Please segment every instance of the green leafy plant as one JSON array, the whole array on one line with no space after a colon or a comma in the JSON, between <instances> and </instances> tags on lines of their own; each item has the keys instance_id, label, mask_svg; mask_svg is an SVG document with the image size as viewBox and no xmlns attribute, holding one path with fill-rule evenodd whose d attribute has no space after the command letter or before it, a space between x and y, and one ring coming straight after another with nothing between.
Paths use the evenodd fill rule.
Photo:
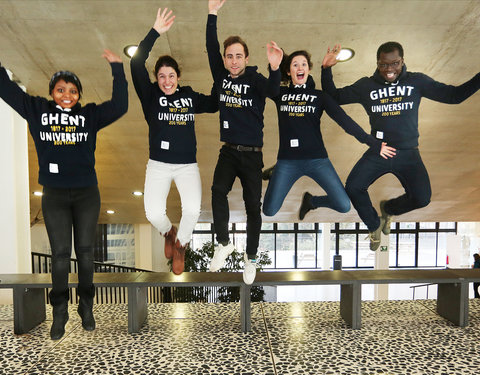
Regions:
<instances>
[{"instance_id":1,"label":"green leafy plant","mask_svg":"<svg viewBox=\"0 0 480 375\"><path fill-rule=\"evenodd\" d=\"M185 272L208 272L209 265L214 253L214 242L208 241L200 248L195 250L191 249L190 245L187 245L185 255ZM172 296L172 300L179 302L198 302L207 301L214 288L200 287L193 287L181 289L190 289L192 293L186 293L181 296L179 292ZM221 272L238 272L243 271L244 263L244 255L236 250L227 258L225 266L221 270ZM238 287L219 287L217 293L217 300L221 302L236 302L240 300L240 292ZM259 271L265 266L272 263L267 253L257 253L257 270ZM255 302L262 301L265 293L262 287L254 286L251 289L251 300ZM171 259L168 264L171 270Z\"/></svg>"}]
</instances>

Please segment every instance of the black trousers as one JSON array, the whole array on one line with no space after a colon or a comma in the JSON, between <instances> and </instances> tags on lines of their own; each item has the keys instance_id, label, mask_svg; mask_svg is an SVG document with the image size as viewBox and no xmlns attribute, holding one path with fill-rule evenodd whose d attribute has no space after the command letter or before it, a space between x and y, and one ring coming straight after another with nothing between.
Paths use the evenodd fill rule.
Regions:
<instances>
[{"instance_id":1,"label":"black trousers","mask_svg":"<svg viewBox=\"0 0 480 375\"><path fill-rule=\"evenodd\" d=\"M246 252L250 255L256 255L258 247L262 221L261 216L261 203L263 159L262 152L258 151L240 151L224 146L220 150L220 152L214 174L212 189L212 209L214 225L217 241L221 243L229 242L228 222L229 224L229 206L227 196L231 190L236 177L239 177L243 190L243 197L247 218L247 243Z\"/></svg>"},{"instance_id":2,"label":"black trousers","mask_svg":"<svg viewBox=\"0 0 480 375\"><path fill-rule=\"evenodd\" d=\"M95 292L93 284L93 250L100 207L100 198L98 185L92 187L68 189L43 187L42 209L52 253L52 289L50 293L50 301L53 306L68 302L68 278L72 245L72 228L76 256L78 263L78 291L80 298L93 299Z\"/></svg>"}]
</instances>

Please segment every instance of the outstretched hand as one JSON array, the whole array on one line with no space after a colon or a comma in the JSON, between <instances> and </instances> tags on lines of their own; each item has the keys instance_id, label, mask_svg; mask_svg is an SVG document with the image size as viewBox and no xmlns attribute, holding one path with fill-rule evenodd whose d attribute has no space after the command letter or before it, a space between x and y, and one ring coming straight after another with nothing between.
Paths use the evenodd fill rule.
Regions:
<instances>
[{"instance_id":1,"label":"outstretched hand","mask_svg":"<svg viewBox=\"0 0 480 375\"><path fill-rule=\"evenodd\" d=\"M208 4L209 10L209 14L214 14L216 15L219 9L222 7L226 0L209 0Z\"/></svg>"},{"instance_id":2,"label":"outstretched hand","mask_svg":"<svg viewBox=\"0 0 480 375\"><path fill-rule=\"evenodd\" d=\"M120 57L111 51L107 49L104 49L102 56L104 58L110 63L118 62L121 63L122 61Z\"/></svg>"},{"instance_id":3,"label":"outstretched hand","mask_svg":"<svg viewBox=\"0 0 480 375\"><path fill-rule=\"evenodd\" d=\"M267 56L271 69L271 70L276 71L279 67L283 57L283 51L274 41L270 41L272 42L267 43Z\"/></svg>"},{"instance_id":4,"label":"outstretched hand","mask_svg":"<svg viewBox=\"0 0 480 375\"><path fill-rule=\"evenodd\" d=\"M395 156L396 154L396 149L392 147L389 146L388 147L386 142L382 142L381 150L380 151L380 155L385 159L391 158Z\"/></svg>"},{"instance_id":5,"label":"outstretched hand","mask_svg":"<svg viewBox=\"0 0 480 375\"><path fill-rule=\"evenodd\" d=\"M157 12L157 15L153 28L154 29L160 34L167 32L170 28L174 22L175 16L172 16L172 10L170 10L167 14L168 8L164 8L163 13L161 8L159 8Z\"/></svg>"},{"instance_id":6,"label":"outstretched hand","mask_svg":"<svg viewBox=\"0 0 480 375\"><path fill-rule=\"evenodd\" d=\"M337 63L337 58L340 52L341 48L340 44L335 44L332 50L328 46L327 53L324 58L322 64L323 67L326 68L333 66Z\"/></svg>"}]
</instances>

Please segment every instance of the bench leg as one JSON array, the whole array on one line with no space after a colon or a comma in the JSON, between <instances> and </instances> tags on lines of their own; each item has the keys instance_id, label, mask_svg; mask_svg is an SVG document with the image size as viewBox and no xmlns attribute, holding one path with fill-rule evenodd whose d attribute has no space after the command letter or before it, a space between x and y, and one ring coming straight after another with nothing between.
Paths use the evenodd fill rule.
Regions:
<instances>
[{"instance_id":1,"label":"bench leg","mask_svg":"<svg viewBox=\"0 0 480 375\"><path fill-rule=\"evenodd\" d=\"M361 329L361 283L354 283L352 284L342 284L341 286L340 309L340 313L342 317L349 326L354 329Z\"/></svg>"},{"instance_id":2,"label":"bench leg","mask_svg":"<svg viewBox=\"0 0 480 375\"><path fill-rule=\"evenodd\" d=\"M14 287L13 290L14 318L14 334L24 334L42 322L46 320L45 292L43 288L34 288L34 289L22 287Z\"/></svg>"},{"instance_id":3,"label":"bench leg","mask_svg":"<svg viewBox=\"0 0 480 375\"><path fill-rule=\"evenodd\" d=\"M468 291L468 283L464 282L458 282L460 283L444 284L438 284L437 303L437 313L441 316L457 325L457 326L464 327L468 325L468 314L469 310Z\"/></svg>"},{"instance_id":4,"label":"bench leg","mask_svg":"<svg viewBox=\"0 0 480 375\"><path fill-rule=\"evenodd\" d=\"M147 317L148 312L147 299L147 287L143 287L129 286L128 289L128 333L134 333L139 332L141 327L145 321Z\"/></svg>"},{"instance_id":5,"label":"bench leg","mask_svg":"<svg viewBox=\"0 0 480 375\"><path fill-rule=\"evenodd\" d=\"M250 332L251 330L251 288L249 285L243 284L240 287L240 317L242 329L244 333Z\"/></svg>"}]
</instances>

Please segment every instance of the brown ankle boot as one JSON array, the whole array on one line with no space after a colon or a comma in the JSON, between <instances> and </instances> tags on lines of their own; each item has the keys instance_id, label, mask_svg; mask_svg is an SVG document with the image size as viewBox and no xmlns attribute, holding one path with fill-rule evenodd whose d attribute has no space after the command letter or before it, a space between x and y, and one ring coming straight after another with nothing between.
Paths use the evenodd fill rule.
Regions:
<instances>
[{"instance_id":1,"label":"brown ankle boot","mask_svg":"<svg viewBox=\"0 0 480 375\"><path fill-rule=\"evenodd\" d=\"M173 225L172 225L170 230L164 235L165 239L165 243L164 247L165 251L165 257L168 259L172 259L175 245L175 241L177 232L177 228Z\"/></svg>"},{"instance_id":2,"label":"brown ankle boot","mask_svg":"<svg viewBox=\"0 0 480 375\"><path fill-rule=\"evenodd\" d=\"M172 271L174 274L179 275L184 272L185 254L185 246L181 245L178 239L177 239L173 250Z\"/></svg>"}]
</instances>

